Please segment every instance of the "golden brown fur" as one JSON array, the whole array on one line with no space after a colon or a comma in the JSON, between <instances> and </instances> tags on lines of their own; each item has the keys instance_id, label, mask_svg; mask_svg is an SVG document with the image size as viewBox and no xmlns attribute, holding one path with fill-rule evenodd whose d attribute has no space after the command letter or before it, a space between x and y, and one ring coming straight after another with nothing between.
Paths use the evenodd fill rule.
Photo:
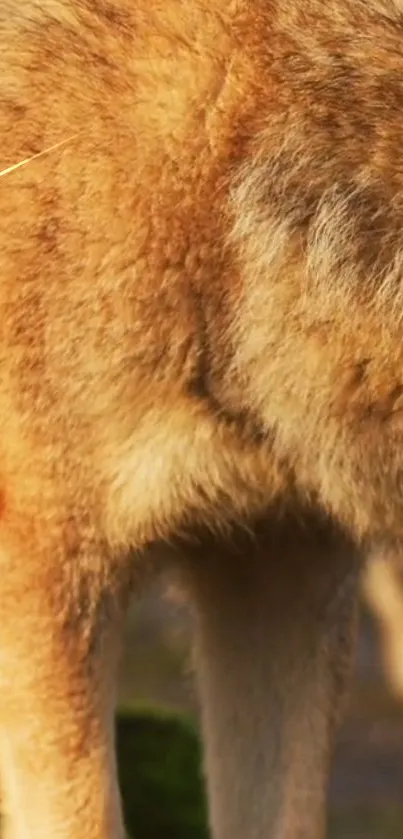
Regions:
<instances>
[{"instance_id":1,"label":"golden brown fur","mask_svg":"<svg viewBox=\"0 0 403 839\"><path fill-rule=\"evenodd\" d=\"M0 656L0 753L10 830L14 839L116 839L121 836L113 757L113 668L128 589L146 545L157 540L177 541L174 555L198 612L201 683L214 839L318 839L323 835L326 768L351 631L358 547L403 538L402 452L402 264L403 178L400 160L403 125L403 7L400 0L230 0L0 0L0 476L1 646ZM200 542L188 560L183 555L190 535Z\"/></svg>"},{"instance_id":2,"label":"golden brown fur","mask_svg":"<svg viewBox=\"0 0 403 839\"><path fill-rule=\"evenodd\" d=\"M403 568L402 555L375 556L367 565L363 580L364 584L363 588L365 600L375 618L380 637L380 651L384 674L387 685L393 696L399 701L403 702Z\"/></svg>"}]
</instances>

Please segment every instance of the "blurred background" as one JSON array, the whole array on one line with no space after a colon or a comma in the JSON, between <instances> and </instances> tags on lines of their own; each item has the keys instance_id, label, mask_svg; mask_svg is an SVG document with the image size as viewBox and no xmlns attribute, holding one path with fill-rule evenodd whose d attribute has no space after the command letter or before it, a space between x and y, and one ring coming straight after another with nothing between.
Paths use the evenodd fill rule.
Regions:
<instances>
[{"instance_id":1,"label":"blurred background","mask_svg":"<svg viewBox=\"0 0 403 839\"><path fill-rule=\"evenodd\" d=\"M129 615L124 657L121 665L120 700L121 712L118 723L118 741L121 782L129 831L139 839L208 839L200 763L200 747L197 734L198 706L191 667L191 618L185 604L165 596L166 584L162 578L134 604ZM339 736L330 788L330 839L403 839L403 560L395 557L377 557L371 561L363 580L360 631L355 664L355 675L347 715Z\"/></svg>"}]
</instances>

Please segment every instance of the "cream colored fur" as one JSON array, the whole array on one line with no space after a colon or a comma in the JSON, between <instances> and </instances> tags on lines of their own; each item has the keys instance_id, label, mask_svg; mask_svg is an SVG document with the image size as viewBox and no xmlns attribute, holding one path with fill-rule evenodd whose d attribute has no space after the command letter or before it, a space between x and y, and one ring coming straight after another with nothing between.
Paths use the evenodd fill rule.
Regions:
<instances>
[{"instance_id":1,"label":"cream colored fur","mask_svg":"<svg viewBox=\"0 0 403 839\"><path fill-rule=\"evenodd\" d=\"M364 576L364 597L373 614L379 633L381 658L387 686L395 698L399 701L403 701L403 572L401 556L393 556L388 555L375 557L367 564Z\"/></svg>"}]
</instances>

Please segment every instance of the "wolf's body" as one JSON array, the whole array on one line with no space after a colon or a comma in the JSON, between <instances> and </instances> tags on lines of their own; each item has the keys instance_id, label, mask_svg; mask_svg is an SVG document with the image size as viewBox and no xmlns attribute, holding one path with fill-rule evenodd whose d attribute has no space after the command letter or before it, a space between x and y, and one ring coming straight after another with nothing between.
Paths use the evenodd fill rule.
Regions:
<instances>
[{"instance_id":1,"label":"wolf's body","mask_svg":"<svg viewBox=\"0 0 403 839\"><path fill-rule=\"evenodd\" d=\"M213 839L322 839L328 763L353 633L358 567L369 546L400 543L403 533L403 236L403 6L396 0L71 0L0 0L0 583L0 757L9 836L15 839L120 839L122 832L113 749L115 663L126 599L146 545L166 539L198 616L198 656Z\"/></svg>"}]
</instances>

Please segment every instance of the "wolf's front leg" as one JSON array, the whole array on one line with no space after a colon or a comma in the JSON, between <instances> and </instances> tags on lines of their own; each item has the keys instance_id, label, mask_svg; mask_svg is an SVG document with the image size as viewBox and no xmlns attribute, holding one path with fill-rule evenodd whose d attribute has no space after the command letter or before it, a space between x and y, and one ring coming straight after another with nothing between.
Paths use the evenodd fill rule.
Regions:
<instances>
[{"instance_id":1,"label":"wolf's front leg","mask_svg":"<svg viewBox=\"0 0 403 839\"><path fill-rule=\"evenodd\" d=\"M218 547L190 561L187 571L188 584L197 610L198 624L197 657L203 713L211 826L214 839L324 839L326 828L325 806L333 733L349 668L350 650L354 636L357 566L345 547L323 533L308 539L303 534L290 532L251 543L242 552Z\"/></svg>"}]
</instances>

